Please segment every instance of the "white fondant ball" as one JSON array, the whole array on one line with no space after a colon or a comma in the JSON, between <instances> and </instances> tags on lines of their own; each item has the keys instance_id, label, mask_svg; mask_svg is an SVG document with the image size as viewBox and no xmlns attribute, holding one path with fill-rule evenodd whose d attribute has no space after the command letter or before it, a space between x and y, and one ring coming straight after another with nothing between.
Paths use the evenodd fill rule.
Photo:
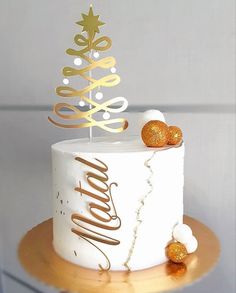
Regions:
<instances>
[{"instance_id":1,"label":"white fondant ball","mask_svg":"<svg viewBox=\"0 0 236 293\"><path fill-rule=\"evenodd\" d=\"M113 67L109 70L111 70L111 73L116 73L116 71L117 71L115 67Z\"/></svg>"},{"instance_id":2,"label":"white fondant ball","mask_svg":"<svg viewBox=\"0 0 236 293\"><path fill-rule=\"evenodd\" d=\"M79 106L84 107L85 105L85 103L82 99L79 103Z\"/></svg>"},{"instance_id":3,"label":"white fondant ball","mask_svg":"<svg viewBox=\"0 0 236 293\"><path fill-rule=\"evenodd\" d=\"M192 236L192 231L190 227L188 225L184 224L179 224L174 228L173 233L173 235L174 239L183 244L187 243Z\"/></svg>"},{"instance_id":4,"label":"white fondant ball","mask_svg":"<svg viewBox=\"0 0 236 293\"><path fill-rule=\"evenodd\" d=\"M197 250L198 245L198 241L197 240L193 235L185 244L186 249L188 253L188 254L193 253Z\"/></svg>"},{"instance_id":5,"label":"white fondant ball","mask_svg":"<svg viewBox=\"0 0 236 293\"><path fill-rule=\"evenodd\" d=\"M95 96L97 100L101 100L103 97L103 93L101 92L97 92Z\"/></svg>"},{"instance_id":6,"label":"white fondant ball","mask_svg":"<svg viewBox=\"0 0 236 293\"><path fill-rule=\"evenodd\" d=\"M78 66L80 66L82 63L82 59L78 57L79 58L75 58L74 60L74 64Z\"/></svg>"},{"instance_id":7,"label":"white fondant ball","mask_svg":"<svg viewBox=\"0 0 236 293\"><path fill-rule=\"evenodd\" d=\"M63 80L63 84L68 85L69 83L69 79L65 78Z\"/></svg>"},{"instance_id":8,"label":"white fondant ball","mask_svg":"<svg viewBox=\"0 0 236 293\"><path fill-rule=\"evenodd\" d=\"M99 58L99 53L98 52L94 52L93 56L95 57L93 58L97 58L95 59Z\"/></svg>"},{"instance_id":9,"label":"white fondant ball","mask_svg":"<svg viewBox=\"0 0 236 293\"><path fill-rule=\"evenodd\" d=\"M107 120L110 118L110 114L107 112L106 111L103 115L103 117L106 121Z\"/></svg>"},{"instance_id":10,"label":"white fondant ball","mask_svg":"<svg viewBox=\"0 0 236 293\"><path fill-rule=\"evenodd\" d=\"M163 113L157 110L153 110L155 109L151 110L148 110L143 113L141 117L141 127L142 127L148 122L152 120L159 120L163 122L165 122L165 119Z\"/></svg>"}]
</instances>

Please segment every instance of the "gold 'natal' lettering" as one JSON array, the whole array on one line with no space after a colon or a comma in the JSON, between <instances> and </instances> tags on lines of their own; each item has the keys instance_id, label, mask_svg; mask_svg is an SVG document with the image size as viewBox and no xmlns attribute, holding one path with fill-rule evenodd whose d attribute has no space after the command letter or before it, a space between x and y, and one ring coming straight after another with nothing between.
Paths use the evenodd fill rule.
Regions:
<instances>
[{"instance_id":1,"label":"gold 'natal' lettering","mask_svg":"<svg viewBox=\"0 0 236 293\"><path fill-rule=\"evenodd\" d=\"M79 186L75 188L76 191L98 201L99 203L91 201L89 204L89 210L91 217L86 217L83 215L75 213L71 217L72 221L77 227L70 230L95 247L98 251L102 253L108 263L105 269L100 263L98 267L102 270L109 270L111 266L110 261L106 254L94 243L94 241L109 245L119 245L120 241L106 235L102 233L97 232L93 229L96 227L106 230L118 230L121 226L121 221L117 214L112 195L112 186L119 186L115 182L108 184L109 178L107 173L108 167L105 163L100 160L96 159L96 163L93 163L84 159L80 157L76 157L75 160L93 169L93 170L86 173L87 182L93 191L90 191L83 188L80 181ZM84 223L91 225L91 228L85 227Z\"/></svg>"}]
</instances>

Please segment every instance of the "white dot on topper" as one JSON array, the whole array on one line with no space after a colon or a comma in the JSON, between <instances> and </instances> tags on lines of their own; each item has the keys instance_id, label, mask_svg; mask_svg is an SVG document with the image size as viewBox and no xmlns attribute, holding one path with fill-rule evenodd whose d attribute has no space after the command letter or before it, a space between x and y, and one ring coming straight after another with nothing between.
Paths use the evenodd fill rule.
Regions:
<instances>
[{"instance_id":1,"label":"white dot on topper","mask_svg":"<svg viewBox=\"0 0 236 293\"><path fill-rule=\"evenodd\" d=\"M79 103L79 106L84 107L85 105L85 103L82 99Z\"/></svg>"},{"instance_id":2,"label":"white dot on topper","mask_svg":"<svg viewBox=\"0 0 236 293\"><path fill-rule=\"evenodd\" d=\"M111 73L116 73L117 69L114 67L113 67L109 70L111 70Z\"/></svg>"},{"instance_id":3,"label":"white dot on topper","mask_svg":"<svg viewBox=\"0 0 236 293\"><path fill-rule=\"evenodd\" d=\"M103 97L103 93L102 92L98 92L95 94L95 98L98 100L101 100Z\"/></svg>"},{"instance_id":4,"label":"white dot on topper","mask_svg":"<svg viewBox=\"0 0 236 293\"><path fill-rule=\"evenodd\" d=\"M80 66L82 63L82 59L80 58L75 58L74 60L74 64L78 66Z\"/></svg>"},{"instance_id":5,"label":"white dot on topper","mask_svg":"<svg viewBox=\"0 0 236 293\"><path fill-rule=\"evenodd\" d=\"M69 79L65 78L63 80L63 84L68 85L69 83Z\"/></svg>"},{"instance_id":6,"label":"white dot on topper","mask_svg":"<svg viewBox=\"0 0 236 293\"><path fill-rule=\"evenodd\" d=\"M100 57L98 56L100 56L98 52L94 52L93 55L95 59L96 57L96 59Z\"/></svg>"},{"instance_id":7,"label":"white dot on topper","mask_svg":"<svg viewBox=\"0 0 236 293\"><path fill-rule=\"evenodd\" d=\"M106 120L110 118L110 114L107 112L106 111L103 115L103 118Z\"/></svg>"}]
</instances>

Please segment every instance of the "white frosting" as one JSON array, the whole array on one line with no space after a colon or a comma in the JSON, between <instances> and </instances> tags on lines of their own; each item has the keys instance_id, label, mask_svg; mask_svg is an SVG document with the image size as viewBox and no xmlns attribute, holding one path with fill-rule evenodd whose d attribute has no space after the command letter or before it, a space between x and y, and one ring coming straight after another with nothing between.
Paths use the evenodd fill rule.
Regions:
<instances>
[{"instance_id":1,"label":"white frosting","mask_svg":"<svg viewBox=\"0 0 236 293\"><path fill-rule=\"evenodd\" d=\"M99 264L106 268L106 259L103 254L90 243L71 231L72 228L78 229L78 227L71 219L72 214L79 214L100 223L104 224L92 216L89 210L89 203L95 203L101 206L101 202L85 194L81 194L74 188L79 186L94 193L99 193L88 184L86 173L91 172L101 175L98 171L74 159L79 157L102 166L94 159L98 159L108 166L106 174L109 178L107 184L114 182L119 185L111 188L113 201L118 215L121 220L121 227L116 230L107 230L82 222L83 226L104 235L120 241L120 245L111 245L88 239L94 244L109 258L112 270L124 270L128 268L123 264L128 261L128 265L131 270L142 269L166 262L165 248L172 237L173 227L182 222L183 212L183 188L184 180L183 176L184 146L165 148L146 148L139 138L131 137L121 141L116 141L106 138L95 139L91 144L87 139L79 139L59 142L52 146L53 177L53 199L54 203L53 226L53 242L56 252L65 259L81 266L97 270ZM117 219L106 224L112 226L117 225ZM95 183L102 187L101 181ZM111 205L111 213L115 212ZM136 240L133 238L136 230ZM139 226L138 219L142 221ZM139 210L139 217L136 216Z\"/></svg>"}]
</instances>

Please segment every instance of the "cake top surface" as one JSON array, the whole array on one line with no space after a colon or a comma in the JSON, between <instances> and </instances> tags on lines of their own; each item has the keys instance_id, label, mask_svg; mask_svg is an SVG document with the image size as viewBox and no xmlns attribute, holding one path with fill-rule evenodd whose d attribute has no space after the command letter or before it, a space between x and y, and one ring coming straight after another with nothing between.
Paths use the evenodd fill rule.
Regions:
<instances>
[{"instance_id":1,"label":"cake top surface","mask_svg":"<svg viewBox=\"0 0 236 293\"><path fill-rule=\"evenodd\" d=\"M137 136L128 136L124 138L106 137L95 137L91 143L88 138L66 140L56 143L52 145L52 149L55 150L67 153L75 153L79 152L90 153L116 153L139 152L159 151L167 149L173 148L173 146L169 146L158 148L154 148L146 147L141 140L141 138Z\"/></svg>"}]
</instances>

